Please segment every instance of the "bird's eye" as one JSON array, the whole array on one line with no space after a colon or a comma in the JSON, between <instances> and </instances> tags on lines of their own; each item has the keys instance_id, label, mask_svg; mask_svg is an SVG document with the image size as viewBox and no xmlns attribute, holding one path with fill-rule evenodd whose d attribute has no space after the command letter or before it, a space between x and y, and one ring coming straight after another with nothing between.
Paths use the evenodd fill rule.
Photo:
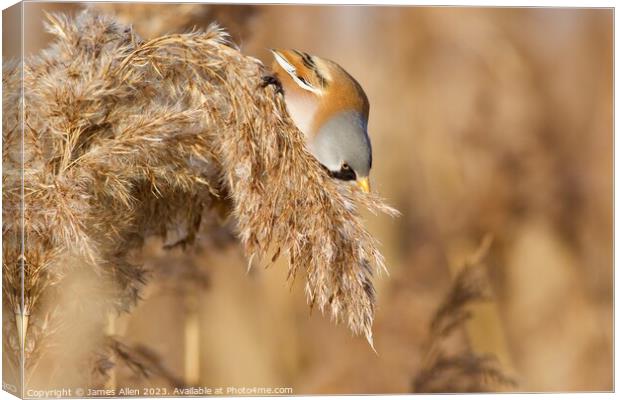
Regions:
<instances>
[{"instance_id":1,"label":"bird's eye","mask_svg":"<svg viewBox=\"0 0 620 400\"><path fill-rule=\"evenodd\" d=\"M336 171L332 171L324 167L332 178L335 178L340 180L347 181L356 180L356 175L355 173L348 164L345 163L341 165L341 169Z\"/></svg>"}]
</instances>

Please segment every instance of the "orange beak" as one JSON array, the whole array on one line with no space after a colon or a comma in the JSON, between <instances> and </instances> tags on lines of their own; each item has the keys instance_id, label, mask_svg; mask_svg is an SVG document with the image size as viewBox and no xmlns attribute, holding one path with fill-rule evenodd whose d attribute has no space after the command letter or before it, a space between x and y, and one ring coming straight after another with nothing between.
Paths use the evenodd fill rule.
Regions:
<instances>
[{"instance_id":1,"label":"orange beak","mask_svg":"<svg viewBox=\"0 0 620 400\"><path fill-rule=\"evenodd\" d=\"M370 185L368 177L365 177L358 179L356 182L358 186L363 192L368 193L370 192Z\"/></svg>"}]
</instances>

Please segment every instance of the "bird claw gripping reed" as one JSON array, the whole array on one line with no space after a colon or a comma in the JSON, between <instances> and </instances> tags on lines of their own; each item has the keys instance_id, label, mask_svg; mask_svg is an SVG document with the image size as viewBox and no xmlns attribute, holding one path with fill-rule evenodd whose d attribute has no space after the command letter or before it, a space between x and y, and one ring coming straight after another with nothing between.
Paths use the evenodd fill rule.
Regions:
<instances>
[{"instance_id":1,"label":"bird claw gripping reed","mask_svg":"<svg viewBox=\"0 0 620 400\"><path fill-rule=\"evenodd\" d=\"M249 259L270 259L269 250L287 256L291 280L300 270L306 277L306 292L309 302L339 321L344 321L355 334L364 334L370 342L375 300L371 279L373 268L383 268L383 259L372 236L364 228L357 210L360 205L374 212L398 213L372 194L364 194L349 185L331 180L305 148L303 137L287 115L282 98L273 88L261 85L265 72L260 61L241 54L218 27L142 41L131 29L93 11L84 11L74 19L61 15L49 15L46 27L56 38L47 49L24 60L22 78L19 66L4 69L4 172L3 282L4 294L16 316L38 318L38 298L75 269L88 268L116 283L101 299L110 309L127 310L138 299L146 272L128 256L141 248L148 235L167 236L172 229L182 229L192 239L201 227L201 217L228 203L239 240ZM20 81L23 77L23 132L21 132ZM23 287L19 276L24 269ZM23 134L23 155L20 147Z\"/></svg>"}]
</instances>

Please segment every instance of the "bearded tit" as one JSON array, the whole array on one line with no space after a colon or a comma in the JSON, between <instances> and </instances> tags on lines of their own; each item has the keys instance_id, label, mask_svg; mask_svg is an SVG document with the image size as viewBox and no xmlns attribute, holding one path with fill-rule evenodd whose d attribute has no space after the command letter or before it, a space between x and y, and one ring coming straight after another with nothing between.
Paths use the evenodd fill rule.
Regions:
<instances>
[{"instance_id":1,"label":"bearded tit","mask_svg":"<svg viewBox=\"0 0 620 400\"><path fill-rule=\"evenodd\" d=\"M369 175L372 164L372 153L370 140L367 131L369 111L369 103L366 95L358 82L335 62L295 50L283 50L271 49L275 60L272 67L275 77L281 86L288 112L299 129L304 133L309 150L334 179L356 181L359 188L365 192L370 192Z\"/></svg>"}]
</instances>

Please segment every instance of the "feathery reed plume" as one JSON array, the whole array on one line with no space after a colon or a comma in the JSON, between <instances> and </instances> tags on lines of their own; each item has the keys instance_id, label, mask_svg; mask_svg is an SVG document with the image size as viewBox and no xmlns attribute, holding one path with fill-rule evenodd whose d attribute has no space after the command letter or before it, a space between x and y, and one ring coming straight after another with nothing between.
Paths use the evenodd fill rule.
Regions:
<instances>
[{"instance_id":1,"label":"feathery reed plume","mask_svg":"<svg viewBox=\"0 0 620 400\"><path fill-rule=\"evenodd\" d=\"M492 298L491 288L485 271L481 264L489 249L492 242L492 236L485 236L480 246L474 255L457 274L451 288L435 313L431 322L430 329L434 337L445 337L471 317L471 313L465 308L470 304L477 301L486 301Z\"/></svg>"},{"instance_id":2,"label":"feathery reed plume","mask_svg":"<svg viewBox=\"0 0 620 400\"><path fill-rule=\"evenodd\" d=\"M173 13L166 11L167 4L147 3L102 3L88 4L96 11L111 15L124 24L131 25L141 37L148 39L171 33L180 33L197 27L206 26L206 21L216 21L236 40L241 40L250 33L250 20L260 11L257 7L249 5L201 4L177 4ZM136 14L141 17L136 19Z\"/></svg>"},{"instance_id":3,"label":"feathery reed plume","mask_svg":"<svg viewBox=\"0 0 620 400\"><path fill-rule=\"evenodd\" d=\"M476 252L455 277L451 288L433 316L430 324L429 343L422 365L413 382L413 391L425 393L479 392L496 390L505 387L513 387L517 383L502 368L494 354L477 354L468 343L460 344L457 351L449 352L447 342L458 329L464 330L464 324L471 316L468 306L477 301L487 301L492 299L491 288L482 262L489 250L492 240L491 236L486 236Z\"/></svg>"},{"instance_id":4,"label":"feathery reed plume","mask_svg":"<svg viewBox=\"0 0 620 400\"><path fill-rule=\"evenodd\" d=\"M93 364L94 372L104 377L108 376L116 364L122 364L128 367L134 376L138 378L148 379L154 376L162 378L173 387L183 387L187 385L184 382L163 366L162 361L153 351L146 347L141 345L130 346L122 342L118 337L112 336L106 336L104 344L104 351L99 354L96 360Z\"/></svg>"},{"instance_id":5,"label":"feathery reed plume","mask_svg":"<svg viewBox=\"0 0 620 400\"><path fill-rule=\"evenodd\" d=\"M450 355L438 353L433 364L429 369L421 370L415 379L414 386L417 392L426 393L448 393L471 392L483 392L494 391L502 387L514 387L517 383L505 373L495 356L489 354L478 355L470 351L466 351L460 354Z\"/></svg>"},{"instance_id":6,"label":"feathery reed plume","mask_svg":"<svg viewBox=\"0 0 620 400\"><path fill-rule=\"evenodd\" d=\"M287 115L282 98L270 87L262 88L263 66L259 61L241 54L228 40L227 35L217 27L142 41L131 29L87 9L74 20L63 15L48 15L47 30L57 38L49 48L25 60L23 81L25 109L24 133L19 131L19 112L14 107L4 114L4 192L5 216L4 234L4 291L12 308L36 317L39 294L73 268L92 268L104 280L116 283L101 300L111 309L127 310L137 301L147 272L131 260L133 253L141 249L146 238L157 234L167 240L170 232L184 231L189 244L200 229L203 216L217 213L223 203L228 204L237 235L249 259L270 261L286 253L291 280L300 269L306 277L306 291L309 302L339 321L344 321L355 334L364 334L370 342L375 300L371 279L373 267L383 269L383 259L372 236L365 229L356 210L362 205L375 212L398 214L377 197L359 192L351 185L330 179L305 148L304 139ZM4 83L11 87L2 102L19 99L19 69L6 69ZM24 134L23 168L13 148ZM23 267L25 274L24 293L26 310L22 310L19 275ZM19 238L22 229L26 242L22 255ZM24 207L24 226L20 225L17 213ZM70 256L74 262L62 263L60 255ZM24 180L24 197L20 196L21 172ZM275 257L267 252L277 247Z\"/></svg>"}]
</instances>

